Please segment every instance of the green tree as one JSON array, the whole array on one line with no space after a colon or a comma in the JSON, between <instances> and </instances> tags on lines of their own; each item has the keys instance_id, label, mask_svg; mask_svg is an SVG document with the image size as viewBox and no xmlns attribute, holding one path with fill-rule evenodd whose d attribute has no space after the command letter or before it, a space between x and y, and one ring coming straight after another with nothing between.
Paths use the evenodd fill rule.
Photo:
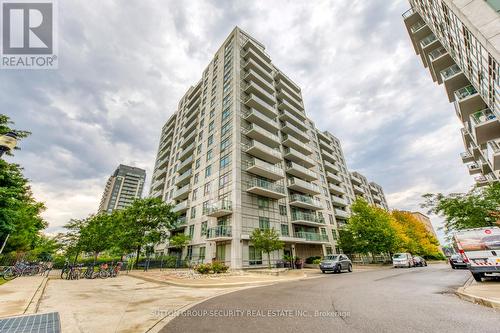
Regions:
<instances>
[{"instance_id":1,"label":"green tree","mask_svg":"<svg viewBox=\"0 0 500 333\"><path fill-rule=\"evenodd\" d=\"M91 215L86 221L80 231L79 245L83 251L93 253L94 257L94 261L96 261L100 253L111 248L115 229L115 222L112 214L103 213L96 215Z\"/></svg>"},{"instance_id":2,"label":"green tree","mask_svg":"<svg viewBox=\"0 0 500 333\"><path fill-rule=\"evenodd\" d=\"M190 243L191 237L183 233L177 233L179 234L172 235L169 239L169 247L180 250L182 254L182 250Z\"/></svg>"},{"instance_id":3,"label":"green tree","mask_svg":"<svg viewBox=\"0 0 500 333\"><path fill-rule=\"evenodd\" d=\"M61 248L61 244L58 242L57 237L50 237L45 235L41 235L36 242L34 248L30 254L39 260L44 261L51 261L55 253Z\"/></svg>"},{"instance_id":4,"label":"green tree","mask_svg":"<svg viewBox=\"0 0 500 333\"><path fill-rule=\"evenodd\" d=\"M250 237L252 244L257 250L265 252L267 254L268 264L268 268L271 269L270 253L274 251L283 249L284 245L284 242L280 241L278 232L273 228L268 228L264 229L254 229Z\"/></svg>"},{"instance_id":5,"label":"green tree","mask_svg":"<svg viewBox=\"0 0 500 333\"><path fill-rule=\"evenodd\" d=\"M357 198L351 208L352 214L345 229L346 232L352 234L345 237L352 238L354 242L350 249L354 252L358 253L367 254L392 253L398 242L398 236L392 225L392 218L389 212L377 207L371 206L362 198Z\"/></svg>"},{"instance_id":6,"label":"green tree","mask_svg":"<svg viewBox=\"0 0 500 333\"><path fill-rule=\"evenodd\" d=\"M63 227L68 231L60 235L59 239L61 246L65 253L67 257L73 257L73 262L76 263L78 259L78 257L82 250L82 246L80 240L81 231L86 223L87 219L72 219Z\"/></svg>"},{"instance_id":7,"label":"green tree","mask_svg":"<svg viewBox=\"0 0 500 333\"><path fill-rule=\"evenodd\" d=\"M453 193L445 196L441 193L433 194L429 193L422 196L426 200L421 206L428 209L430 213L439 215L445 217L444 231L448 234L461 229L486 227L498 225L496 214L500 209L500 183L494 183L490 185L482 188L474 188L467 193Z\"/></svg>"},{"instance_id":8,"label":"green tree","mask_svg":"<svg viewBox=\"0 0 500 333\"><path fill-rule=\"evenodd\" d=\"M27 131L22 130L14 129L10 126L14 124L7 115L1 114L0 115L0 136L9 132L13 132L17 134L17 139L20 140L27 137L32 133ZM7 155L13 155L13 152L7 151L9 152L6 152ZM17 145L14 149L20 149Z\"/></svg>"},{"instance_id":9,"label":"green tree","mask_svg":"<svg viewBox=\"0 0 500 333\"><path fill-rule=\"evenodd\" d=\"M136 265L137 265L142 247L149 244L156 244L166 239L168 229L178 218L177 214L172 211L172 207L164 202L159 198L136 199L132 205L121 211L115 218L119 219L116 238L118 240L117 245L123 251L128 253L136 251Z\"/></svg>"}]
</instances>

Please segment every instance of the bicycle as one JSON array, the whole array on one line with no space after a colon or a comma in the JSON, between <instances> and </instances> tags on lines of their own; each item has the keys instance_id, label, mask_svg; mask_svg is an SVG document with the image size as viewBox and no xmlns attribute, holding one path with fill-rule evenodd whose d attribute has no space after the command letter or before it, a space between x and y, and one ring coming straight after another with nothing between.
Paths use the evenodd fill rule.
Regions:
<instances>
[{"instance_id":1,"label":"bicycle","mask_svg":"<svg viewBox=\"0 0 500 333\"><path fill-rule=\"evenodd\" d=\"M28 266L25 263L21 262L16 262L15 265L6 267L2 273L2 276L4 280L11 280L19 276L22 276L24 272Z\"/></svg>"}]
</instances>

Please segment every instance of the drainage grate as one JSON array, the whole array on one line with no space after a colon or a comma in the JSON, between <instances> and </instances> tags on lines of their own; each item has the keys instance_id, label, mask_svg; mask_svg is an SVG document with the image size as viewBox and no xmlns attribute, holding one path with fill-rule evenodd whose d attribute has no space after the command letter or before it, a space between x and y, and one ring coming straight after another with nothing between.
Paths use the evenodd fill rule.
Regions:
<instances>
[{"instance_id":1,"label":"drainage grate","mask_svg":"<svg viewBox=\"0 0 500 333\"><path fill-rule=\"evenodd\" d=\"M61 331L60 320L59 315L56 311L51 313L32 315L2 319L0 319L0 333L60 333Z\"/></svg>"}]
</instances>

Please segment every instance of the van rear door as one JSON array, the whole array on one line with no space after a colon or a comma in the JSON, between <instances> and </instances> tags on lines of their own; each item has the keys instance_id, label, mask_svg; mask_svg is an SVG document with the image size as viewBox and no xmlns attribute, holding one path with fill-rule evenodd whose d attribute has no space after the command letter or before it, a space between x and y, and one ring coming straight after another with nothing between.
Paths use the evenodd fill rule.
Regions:
<instances>
[{"instance_id":1,"label":"van rear door","mask_svg":"<svg viewBox=\"0 0 500 333\"><path fill-rule=\"evenodd\" d=\"M455 233L455 241L456 241L461 254L464 254L469 261L471 268L489 267L496 266L500 268L500 228L494 227L490 228L481 228L462 231Z\"/></svg>"}]
</instances>

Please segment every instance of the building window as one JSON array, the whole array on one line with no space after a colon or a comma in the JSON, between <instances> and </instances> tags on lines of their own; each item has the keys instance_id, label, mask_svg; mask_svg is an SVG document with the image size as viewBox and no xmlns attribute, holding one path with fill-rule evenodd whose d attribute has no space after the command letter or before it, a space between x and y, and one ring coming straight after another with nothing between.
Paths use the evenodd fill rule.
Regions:
<instances>
[{"instance_id":1,"label":"building window","mask_svg":"<svg viewBox=\"0 0 500 333\"><path fill-rule=\"evenodd\" d=\"M267 217L259 217L259 228L262 230L269 229L270 227L269 218Z\"/></svg>"},{"instance_id":2,"label":"building window","mask_svg":"<svg viewBox=\"0 0 500 333\"><path fill-rule=\"evenodd\" d=\"M191 210L190 218L193 219L196 217L196 207L192 207Z\"/></svg>"},{"instance_id":3,"label":"building window","mask_svg":"<svg viewBox=\"0 0 500 333\"><path fill-rule=\"evenodd\" d=\"M326 249L326 254L329 255L333 254L333 251L331 247L329 246L327 246Z\"/></svg>"},{"instance_id":4,"label":"building window","mask_svg":"<svg viewBox=\"0 0 500 333\"><path fill-rule=\"evenodd\" d=\"M201 141L203 138L203 131L199 133L198 137L198 141Z\"/></svg>"},{"instance_id":5,"label":"building window","mask_svg":"<svg viewBox=\"0 0 500 333\"><path fill-rule=\"evenodd\" d=\"M226 120L230 115L231 114L230 107L228 107L224 109L222 113L222 121Z\"/></svg>"},{"instance_id":6,"label":"building window","mask_svg":"<svg viewBox=\"0 0 500 333\"><path fill-rule=\"evenodd\" d=\"M225 139L221 141L220 148L221 152L222 152L229 147L230 147L231 143L231 137L229 137L225 138Z\"/></svg>"},{"instance_id":7,"label":"building window","mask_svg":"<svg viewBox=\"0 0 500 333\"><path fill-rule=\"evenodd\" d=\"M229 132L230 132L231 128L231 124L232 123L228 122L224 124L221 129L221 134L222 136Z\"/></svg>"},{"instance_id":8,"label":"building window","mask_svg":"<svg viewBox=\"0 0 500 333\"><path fill-rule=\"evenodd\" d=\"M261 209L269 209L269 199L264 197L258 197L258 208Z\"/></svg>"},{"instance_id":9,"label":"building window","mask_svg":"<svg viewBox=\"0 0 500 333\"><path fill-rule=\"evenodd\" d=\"M202 144L199 144L197 148L197 153L198 155L201 154L202 150Z\"/></svg>"},{"instance_id":10,"label":"building window","mask_svg":"<svg viewBox=\"0 0 500 333\"><path fill-rule=\"evenodd\" d=\"M206 161L210 161L211 160L213 156L213 152L211 148L208 152L207 150L206 159Z\"/></svg>"},{"instance_id":11,"label":"building window","mask_svg":"<svg viewBox=\"0 0 500 333\"><path fill-rule=\"evenodd\" d=\"M331 214L327 215L329 216L329 221L331 225L335 225L334 224L333 216Z\"/></svg>"},{"instance_id":12,"label":"building window","mask_svg":"<svg viewBox=\"0 0 500 333\"><path fill-rule=\"evenodd\" d=\"M211 132L214 130L214 125L215 125L214 121L211 121L209 125L208 131Z\"/></svg>"},{"instance_id":13,"label":"building window","mask_svg":"<svg viewBox=\"0 0 500 333\"><path fill-rule=\"evenodd\" d=\"M199 261L201 262L205 260L206 246L205 248L204 246L199 248Z\"/></svg>"},{"instance_id":14,"label":"building window","mask_svg":"<svg viewBox=\"0 0 500 333\"><path fill-rule=\"evenodd\" d=\"M336 230L332 230L332 236L333 240L337 240L338 239L337 232Z\"/></svg>"},{"instance_id":15,"label":"building window","mask_svg":"<svg viewBox=\"0 0 500 333\"><path fill-rule=\"evenodd\" d=\"M212 109L209 114L210 118L210 119L214 117L215 113L215 111L216 110Z\"/></svg>"},{"instance_id":16,"label":"building window","mask_svg":"<svg viewBox=\"0 0 500 333\"><path fill-rule=\"evenodd\" d=\"M206 167L205 172L205 178L209 177L210 175L211 177L212 172L211 168L212 166L210 165Z\"/></svg>"},{"instance_id":17,"label":"building window","mask_svg":"<svg viewBox=\"0 0 500 333\"><path fill-rule=\"evenodd\" d=\"M194 234L194 225L190 225L189 228L189 234L188 234L191 239L193 238Z\"/></svg>"},{"instance_id":18,"label":"building window","mask_svg":"<svg viewBox=\"0 0 500 333\"><path fill-rule=\"evenodd\" d=\"M249 265L261 265L262 263L262 251L258 250L253 246L249 246Z\"/></svg>"},{"instance_id":19,"label":"building window","mask_svg":"<svg viewBox=\"0 0 500 333\"><path fill-rule=\"evenodd\" d=\"M281 224L281 235L284 236L289 236L289 229L287 224Z\"/></svg>"},{"instance_id":20,"label":"building window","mask_svg":"<svg viewBox=\"0 0 500 333\"><path fill-rule=\"evenodd\" d=\"M198 169L200 166L201 162L200 158L198 158L195 163L195 169Z\"/></svg>"},{"instance_id":21,"label":"building window","mask_svg":"<svg viewBox=\"0 0 500 333\"><path fill-rule=\"evenodd\" d=\"M229 154L221 158L220 163L220 169L222 169L229 165L231 161L230 156Z\"/></svg>"},{"instance_id":22,"label":"building window","mask_svg":"<svg viewBox=\"0 0 500 333\"><path fill-rule=\"evenodd\" d=\"M204 194L205 196L209 194L210 192L210 187L211 183L209 182L207 182L204 187Z\"/></svg>"},{"instance_id":23,"label":"building window","mask_svg":"<svg viewBox=\"0 0 500 333\"><path fill-rule=\"evenodd\" d=\"M211 146L209 145L213 144L214 138L213 134L212 136L211 134L208 138L207 142L207 146Z\"/></svg>"},{"instance_id":24,"label":"building window","mask_svg":"<svg viewBox=\"0 0 500 333\"><path fill-rule=\"evenodd\" d=\"M197 193L198 189L194 189L192 192L192 200L196 200L197 198Z\"/></svg>"},{"instance_id":25,"label":"building window","mask_svg":"<svg viewBox=\"0 0 500 333\"><path fill-rule=\"evenodd\" d=\"M223 174L225 175L220 176L219 181L219 188L221 188L225 186L229 183L230 179L230 173Z\"/></svg>"},{"instance_id":26,"label":"building window","mask_svg":"<svg viewBox=\"0 0 500 333\"><path fill-rule=\"evenodd\" d=\"M285 205L279 205L279 209L281 217L282 216L287 216L287 210Z\"/></svg>"},{"instance_id":27,"label":"building window","mask_svg":"<svg viewBox=\"0 0 500 333\"><path fill-rule=\"evenodd\" d=\"M189 260L193 259L192 258L193 247L192 246L188 246L187 249L186 259ZM194 227L193 225L192 227Z\"/></svg>"}]
</instances>

